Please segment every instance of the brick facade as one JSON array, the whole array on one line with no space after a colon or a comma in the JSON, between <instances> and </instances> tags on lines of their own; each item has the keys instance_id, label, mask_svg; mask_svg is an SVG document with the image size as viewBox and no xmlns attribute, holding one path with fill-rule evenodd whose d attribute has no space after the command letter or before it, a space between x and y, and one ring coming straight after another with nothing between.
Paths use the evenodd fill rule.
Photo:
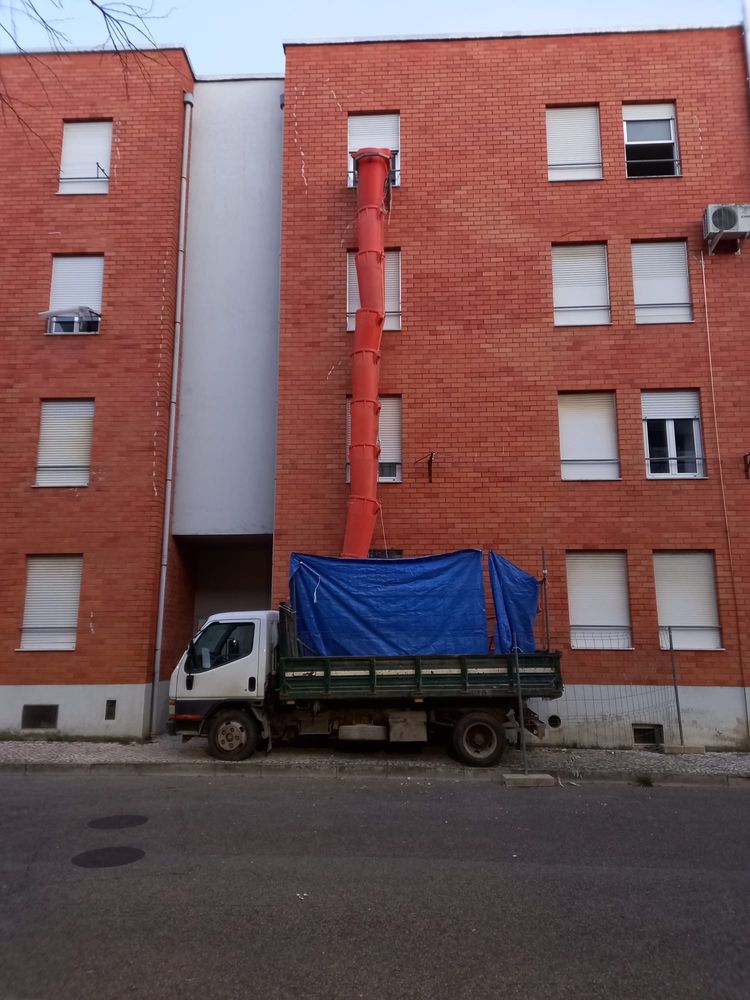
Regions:
<instances>
[{"instance_id":1,"label":"brick facade","mask_svg":"<svg viewBox=\"0 0 750 1000\"><path fill-rule=\"evenodd\" d=\"M2 83L23 122L6 110L0 129L0 217L3 221L0 273L3 360L0 372L4 441L0 595L0 684L147 684L151 679L164 502L165 470L175 309L180 170L183 124L183 92L192 88L192 74L182 49L140 55L99 53L23 57L2 55ZM83 553L83 574L75 652L17 652L24 605L26 555ZM34 488L41 398L95 398L90 485L84 488ZM52 254L105 254L101 332L96 336L45 336L45 322L36 315L48 305ZM113 130L109 193L102 195L57 195L63 120L112 119Z\"/></svg>"},{"instance_id":2,"label":"brick facade","mask_svg":"<svg viewBox=\"0 0 750 1000\"><path fill-rule=\"evenodd\" d=\"M552 646L564 649L567 684L669 682L669 654L659 649L652 551L713 549L724 651L680 653L681 682L696 685L744 685L750 664L747 635L750 600L750 533L745 515L750 494L741 456L750 446L745 316L750 306L750 253L705 258L706 301L701 266L703 208L711 202L750 202L750 133L742 31L731 29L500 39L287 46L274 598L285 598L290 551L339 554L345 517L345 399L350 387L351 334L346 334L346 250L354 248L355 193L346 187L347 114L401 112L401 186L395 189L385 245L402 251L402 331L384 333L380 392L403 398L403 483L379 485L387 544L411 556L471 546L494 548L531 572L540 572L540 547L547 549ZM566 587L566 550L626 551L634 645L633 651L570 651ZM556 395L562 390L615 390L622 479L608 482L561 482ZM707 479L646 480L640 390L700 389ZM635 325L629 242L638 239L687 239L694 322L687 324ZM607 242L612 325L562 328L553 325L550 247L565 242ZM637 180L625 178L622 103L675 101L683 176ZM598 104L600 109L603 180L552 184L547 178L545 107ZM714 378L712 389L706 315L709 319ZM436 452L431 484L424 457ZM705 71L707 50L719 71ZM372 546L384 547L379 527Z\"/></svg>"}]
</instances>

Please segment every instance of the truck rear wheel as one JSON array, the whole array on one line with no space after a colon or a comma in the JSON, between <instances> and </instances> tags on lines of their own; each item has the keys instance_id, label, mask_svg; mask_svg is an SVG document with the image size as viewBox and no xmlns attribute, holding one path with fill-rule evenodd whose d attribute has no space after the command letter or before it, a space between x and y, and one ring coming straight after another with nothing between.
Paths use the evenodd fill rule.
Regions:
<instances>
[{"instance_id":1,"label":"truck rear wheel","mask_svg":"<svg viewBox=\"0 0 750 1000\"><path fill-rule=\"evenodd\" d=\"M506 743L505 731L501 721L489 714L476 712L463 715L454 725L452 731L452 743L455 754L462 763L475 767L489 767L498 763L502 756Z\"/></svg>"},{"instance_id":2,"label":"truck rear wheel","mask_svg":"<svg viewBox=\"0 0 750 1000\"><path fill-rule=\"evenodd\" d=\"M217 713L211 721L208 730L208 746L210 754L217 759L225 761L240 761L248 758L255 752L258 736L258 726L255 719L240 709L227 709Z\"/></svg>"}]
</instances>

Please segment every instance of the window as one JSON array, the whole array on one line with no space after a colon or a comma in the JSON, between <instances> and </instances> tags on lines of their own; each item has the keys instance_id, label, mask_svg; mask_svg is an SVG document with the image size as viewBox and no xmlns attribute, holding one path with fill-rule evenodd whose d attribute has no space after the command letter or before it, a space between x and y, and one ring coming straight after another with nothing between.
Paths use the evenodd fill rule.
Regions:
<instances>
[{"instance_id":1,"label":"window","mask_svg":"<svg viewBox=\"0 0 750 1000\"><path fill-rule=\"evenodd\" d=\"M60 556L28 556L27 561L27 579L25 605L20 648L24 650L75 650L82 569L82 556L78 555Z\"/></svg>"},{"instance_id":2,"label":"window","mask_svg":"<svg viewBox=\"0 0 750 1000\"><path fill-rule=\"evenodd\" d=\"M58 194L99 194L108 192L109 182L112 129L112 121L66 122L64 126L59 186Z\"/></svg>"},{"instance_id":3,"label":"window","mask_svg":"<svg viewBox=\"0 0 750 1000\"><path fill-rule=\"evenodd\" d=\"M674 477L702 478L705 474L701 442L699 393L693 390L685 391L672 391L642 392L641 397L647 474L649 478Z\"/></svg>"},{"instance_id":4,"label":"window","mask_svg":"<svg viewBox=\"0 0 750 1000\"><path fill-rule=\"evenodd\" d=\"M43 314L48 319L47 334L94 334L99 332L101 314L104 261L103 255L82 256L56 256L52 258L52 275L49 310Z\"/></svg>"},{"instance_id":5,"label":"window","mask_svg":"<svg viewBox=\"0 0 750 1000\"><path fill-rule=\"evenodd\" d=\"M546 112L548 175L549 181L560 181L598 179L602 178L602 161L600 141L599 108L595 106L585 107L549 108Z\"/></svg>"},{"instance_id":6,"label":"window","mask_svg":"<svg viewBox=\"0 0 750 1000\"><path fill-rule=\"evenodd\" d=\"M692 309L688 266L687 245L685 241L664 242L635 242L631 244L632 266L636 323L643 324L692 322Z\"/></svg>"},{"instance_id":7,"label":"window","mask_svg":"<svg viewBox=\"0 0 750 1000\"><path fill-rule=\"evenodd\" d=\"M385 313L384 330L401 330L401 254L399 250L385 250ZM355 313L361 307L356 268L356 252L347 252L347 330L353 331L355 327Z\"/></svg>"},{"instance_id":8,"label":"window","mask_svg":"<svg viewBox=\"0 0 750 1000\"><path fill-rule=\"evenodd\" d=\"M632 633L630 620L626 554L622 552L587 552L568 552L566 556L568 596L571 636L571 649L632 649Z\"/></svg>"},{"instance_id":9,"label":"window","mask_svg":"<svg viewBox=\"0 0 750 1000\"><path fill-rule=\"evenodd\" d=\"M397 187L400 183L400 113L363 115L348 115L348 183L350 187L355 186L356 178L352 156L359 149L371 147L391 149L391 183Z\"/></svg>"},{"instance_id":10,"label":"window","mask_svg":"<svg viewBox=\"0 0 750 1000\"><path fill-rule=\"evenodd\" d=\"M660 641L660 648L670 649L670 629L673 647L677 649L720 649L722 645L721 631L719 623L715 577L714 556L712 552L685 551L681 552L654 552L654 570Z\"/></svg>"},{"instance_id":11,"label":"window","mask_svg":"<svg viewBox=\"0 0 750 1000\"><path fill-rule=\"evenodd\" d=\"M381 448L379 463L378 482L402 482L402 449L401 445L402 427L402 397L380 397L381 408L379 418L378 442ZM351 441L351 423L350 412L351 400L347 398L346 416L347 482L350 478L349 457L349 449Z\"/></svg>"},{"instance_id":12,"label":"window","mask_svg":"<svg viewBox=\"0 0 750 1000\"><path fill-rule=\"evenodd\" d=\"M41 414L35 486L87 486L89 482L90 461L94 407L94 400L43 400L41 404Z\"/></svg>"},{"instance_id":13,"label":"window","mask_svg":"<svg viewBox=\"0 0 750 1000\"><path fill-rule=\"evenodd\" d=\"M250 655L253 649L255 626L254 622L213 622L207 626L189 648L189 661L186 668L192 673L206 671Z\"/></svg>"},{"instance_id":14,"label":"window","mask_svg":"<svg viewBox=\"0 0 750 1000\"><path fill-rule=\"evenodd\" d=\"M677 141L675 107L674 103L636 104L623 106L623 119L627 176L631 178L677 176L681 173Z\"/></svg>"},{"instance_id":15,"label":"window","mask_svg":"<svg viewBox=\"0 0 750 1000\"><path fill-rule=\"evenodd\" d=\"M609 324L611 320L610 311L606 244L592 244L588 245L564 245L552 247L552 264L554 319L555 325L564 326Z\"/></svg>"},{"instance_id":16,"label":"window","mask_svg":"<svg viewBox=\"0 0 750 1000\"><path fill-rule=\"evenodd\" d=\"M561 469L561 479L566 480L607 480L618 479L620 475L615 402L615 396L613 392L587 393L559 393L558 399Z\"/></svg>"}]
</instances>

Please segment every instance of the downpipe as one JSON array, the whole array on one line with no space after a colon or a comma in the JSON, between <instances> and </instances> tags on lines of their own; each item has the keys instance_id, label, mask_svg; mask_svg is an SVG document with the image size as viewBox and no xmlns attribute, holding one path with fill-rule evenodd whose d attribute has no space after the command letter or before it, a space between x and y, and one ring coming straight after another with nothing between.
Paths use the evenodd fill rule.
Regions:
<instances>
[{"instance_id":1,"label":"downpipe","mask_svg":"<svg viewBox=\"0 0 750 1000\"><path fill-rule=\"evenodd\" d=\"M178 244L175 317L168 431L168 439L162 539L154 659L149 712L149 736L153 736L158 726L158 691L160 680L169 548L170 543L177 405L181 349L185 259L186 223L190 143L194 94L185 92L183 96L184 106L183 140L178 227Z\"/></svg>"}]
</instances>

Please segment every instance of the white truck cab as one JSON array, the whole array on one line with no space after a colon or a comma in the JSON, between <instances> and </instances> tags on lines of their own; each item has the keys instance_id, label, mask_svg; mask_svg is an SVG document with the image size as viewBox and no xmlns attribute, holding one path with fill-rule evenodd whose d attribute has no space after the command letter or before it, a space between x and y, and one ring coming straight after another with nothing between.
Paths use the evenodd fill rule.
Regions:
<instances>
[{"instance_id":1,"label":"white truck cab","mask_svg":"<svg viewBox=\"0 0 750 1000\"><path fill-rule=\"evenodd\" d=\"M270 610L223 613L211 616L193 639L172 673L169 689L169 714L168 731L186 736L206 735L222 749L229 752L246 746L248 738L256 740L259 735L266 738L269 734L264 704L273 669L278 641L278 612ZM248 708L257 721L258 727L246 726Z\"/></svg>"}]
</instances>

